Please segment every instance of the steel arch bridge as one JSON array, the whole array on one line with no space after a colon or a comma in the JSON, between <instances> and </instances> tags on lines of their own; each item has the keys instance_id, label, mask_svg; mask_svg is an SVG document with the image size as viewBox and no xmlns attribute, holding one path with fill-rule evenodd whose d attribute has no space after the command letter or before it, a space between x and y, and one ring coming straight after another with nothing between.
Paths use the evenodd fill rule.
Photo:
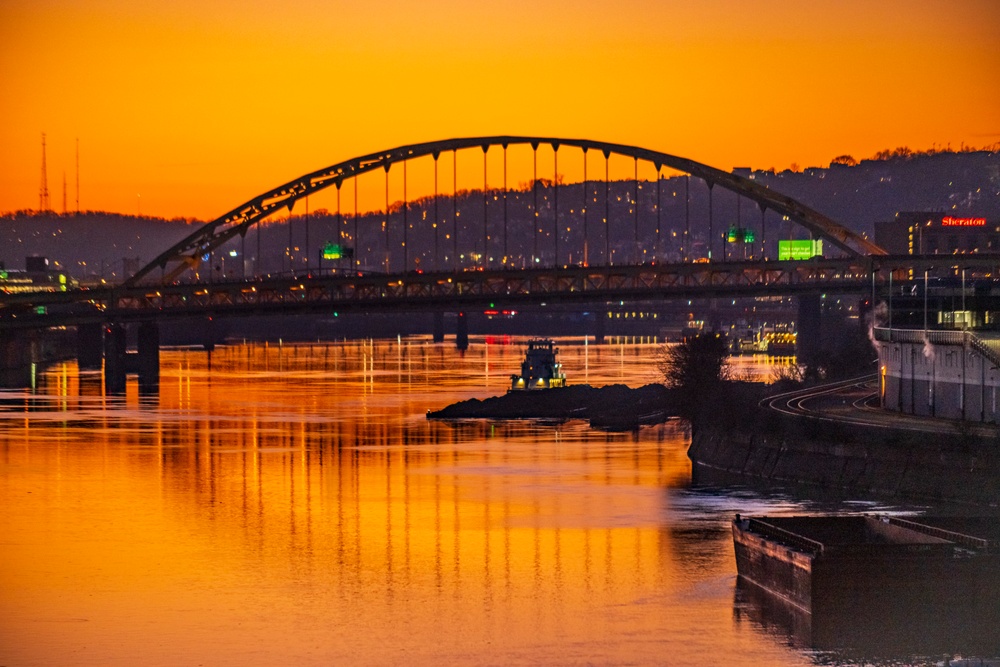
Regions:
<instances>
[{"instance_id":1,"label":"steel arch bridge","mask_svg":"<svg viewBox=\"0 0 1000 667\"><path fill-rule=\"evenodd\" d=\"M435 202L439 195L436 191L438 158L444 153L479 148L484 154L484 198L486 193L485 154L495 146L504 150L504 213L506 217L506 150L512 146L530 146L534 153L536 171L532 186L537 194L537 151L540 146L551 146L556 163L556 178L551 181L555 198L553 268L567 265L558 259L560 240L558 198L559 187L558 178L558 150L564 146L581 150L584 157L584 186L597 182L586 178L586 158L589 151L599 152L605 159L605 209L603 218L604 266L613 264L608 193L608 161L613 154L634 159L636 176L635 217L635 244L639 244L638 219L638 165L640 161L651 163L656 169L659 185L661 169L668 168L703 180L709 189L708 260L715 241L712 225L712 188L717 185L755 203L760 211L762 229L765 211L771 210L798 224L812 235L827 241L848 257L886 254L883 249L812 208L750 180L689 159L639 147L598 141L549 137L490 136L452 139L407 145L346 160L296 178L251 199L203 226L158 256L124 282L125 289L152 283L170 284L190 269L195 269L218 248L235 237L245 237L250 228L283 209L290 211L296 202L332 186L339 191L345 181L381 169L388 173L392 165L406 161L432 156L435 166ZM388 230L388 184L387 180L385 235L385 273L390 273ZM535 232L539 231L537 195L532 210ZM486 255L489 237L484 219L483 250ZM407 248L408 226L404 220L402 247ZM531 269L539 262L537 248L531 257ZM410 262L404 256L403 274L411 270ZM657 189L657 217L661 205ZM585 229L587 224L585 201L583 213ZM508 242L505 217L504 246ZM453 242L457 245L457 218ZM403 202L404 216L410 204Z\"/></svg>"}]
</instances>

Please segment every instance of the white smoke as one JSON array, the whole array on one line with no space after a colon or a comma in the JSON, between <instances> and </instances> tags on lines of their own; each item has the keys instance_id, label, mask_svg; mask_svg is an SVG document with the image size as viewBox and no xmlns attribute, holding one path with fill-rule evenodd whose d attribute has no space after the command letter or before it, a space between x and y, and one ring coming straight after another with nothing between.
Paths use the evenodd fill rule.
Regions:
<instances>
[{"instance_id":1,"label":"white smoke","mask_svg":"<svg viewBox=\"0 0 1000 667\"><path fill-rule=\"evenodd\" d=\"M877 348L876 341L874 335L874 327L880 326L886 322L888 315L888 308L885 302L881 301L866 315L867 323L867 332L869 340L873 346Z\"/></svg>"}]
</instances>

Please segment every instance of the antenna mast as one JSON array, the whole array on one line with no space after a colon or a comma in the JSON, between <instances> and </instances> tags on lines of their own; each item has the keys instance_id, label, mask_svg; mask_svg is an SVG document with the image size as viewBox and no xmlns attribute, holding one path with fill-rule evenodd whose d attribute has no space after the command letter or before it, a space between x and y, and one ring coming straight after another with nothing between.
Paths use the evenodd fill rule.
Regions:
<instances>
[{"instance_id":1,"label":"antenna mast","mask_svg":"<svg viewBox=\"0 0 1000 667\"><path fill-rule=\"evenodd\" d=\"M76 209L76 214L79 215L80 208L79 207L79 192L80 188L79 173L79 140L77 137L76 142Z\"/></svg>"},{"instance_id":2,"label":"antenna mast","mask_svg":"<svg viewBox=\"0 0 1000 667\"><path fill-rule=\"evenodd\" d=\"M47 183L46 150L46 136L44 132L42 134L42 151L41 174L41 180L39 194L39 212L45 212L50 209L49 200L49 193Z\"/></svg>"},{"instance_id":3,"label":"antenna mast","mask_svg":"<svg viewBox=\"0 0 1000 667\"><path fill-rule=\"evenodd\" d=\"M67 189L66 174L64 169L63 174L63 183L62 212L64 216L67 212Z\"/></svg>"}]
</instances>

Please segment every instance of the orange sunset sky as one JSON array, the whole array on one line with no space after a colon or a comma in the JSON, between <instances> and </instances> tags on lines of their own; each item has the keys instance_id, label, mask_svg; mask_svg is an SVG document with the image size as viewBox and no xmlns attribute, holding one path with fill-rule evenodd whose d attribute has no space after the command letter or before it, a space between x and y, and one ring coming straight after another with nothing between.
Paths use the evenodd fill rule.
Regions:
<instances>
[{"instance_id":1,"label":"orange sunset sky","mask_svg":"<svg viewBox=\"0 0 1000 667\"><path fill-rule=\"evenodd\" d=\"M408 143L463 136L517 134L582 138L632 144L689 157L724 169L824 165L840 153L866 158L882 148L984 145L1000 142L1000 3L995 0L762 0L614 1L284 0L2 0L0 8L0 211L38 207L42 132L47 133L48 183L52 208L61 212L64 172L70 210L74 209L75 140L80 142L81 209L210 219L259 193L299 175L357 155Z\"/></svg>"}]
</instances>

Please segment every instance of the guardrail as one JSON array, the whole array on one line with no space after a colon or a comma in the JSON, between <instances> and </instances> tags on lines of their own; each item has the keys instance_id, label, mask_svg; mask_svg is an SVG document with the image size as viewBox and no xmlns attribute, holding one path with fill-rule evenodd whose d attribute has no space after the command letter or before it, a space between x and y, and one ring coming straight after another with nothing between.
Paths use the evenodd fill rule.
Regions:
<instances>
[{"instance_id":1,"label":"guardrail","mask_svg":"<svg viewBox=\"0 0 1000 667\"><path fill-rule=\"evenodd\" d=\"M990 541L985 539L909 520L898 517L887 516L881 518L891 524L912 530L920 533L984 551L989 551Z\"/></svg>"},{"instance_id":2,"label":"guardrail","mask_svg":"<svg viewBox=\"0 0 1000 667\"><path fill-rule=\"evenodd\" d=\"M893 342L917 344L929 343L934 344L957 345L969 347L977 351L986 359L996 366L1000 366L1000 340L985 340L968 331L960 331L883 328L876 327L873 331L875 339L882 342Z\"/></svg>"},{"instance_id":3,"label":"guardrail","mask_svg":"<svg viewBox=\"0 0 1000 667\"><path fill-rule=\"evenodd\" d=\"M817 554L822 554L825 548L823 543L813 540L758 519L749 519L748 529L752 532L762 536L769 537L779 541L787 545L809 553Z\"/></svg>"}]
</instances>

